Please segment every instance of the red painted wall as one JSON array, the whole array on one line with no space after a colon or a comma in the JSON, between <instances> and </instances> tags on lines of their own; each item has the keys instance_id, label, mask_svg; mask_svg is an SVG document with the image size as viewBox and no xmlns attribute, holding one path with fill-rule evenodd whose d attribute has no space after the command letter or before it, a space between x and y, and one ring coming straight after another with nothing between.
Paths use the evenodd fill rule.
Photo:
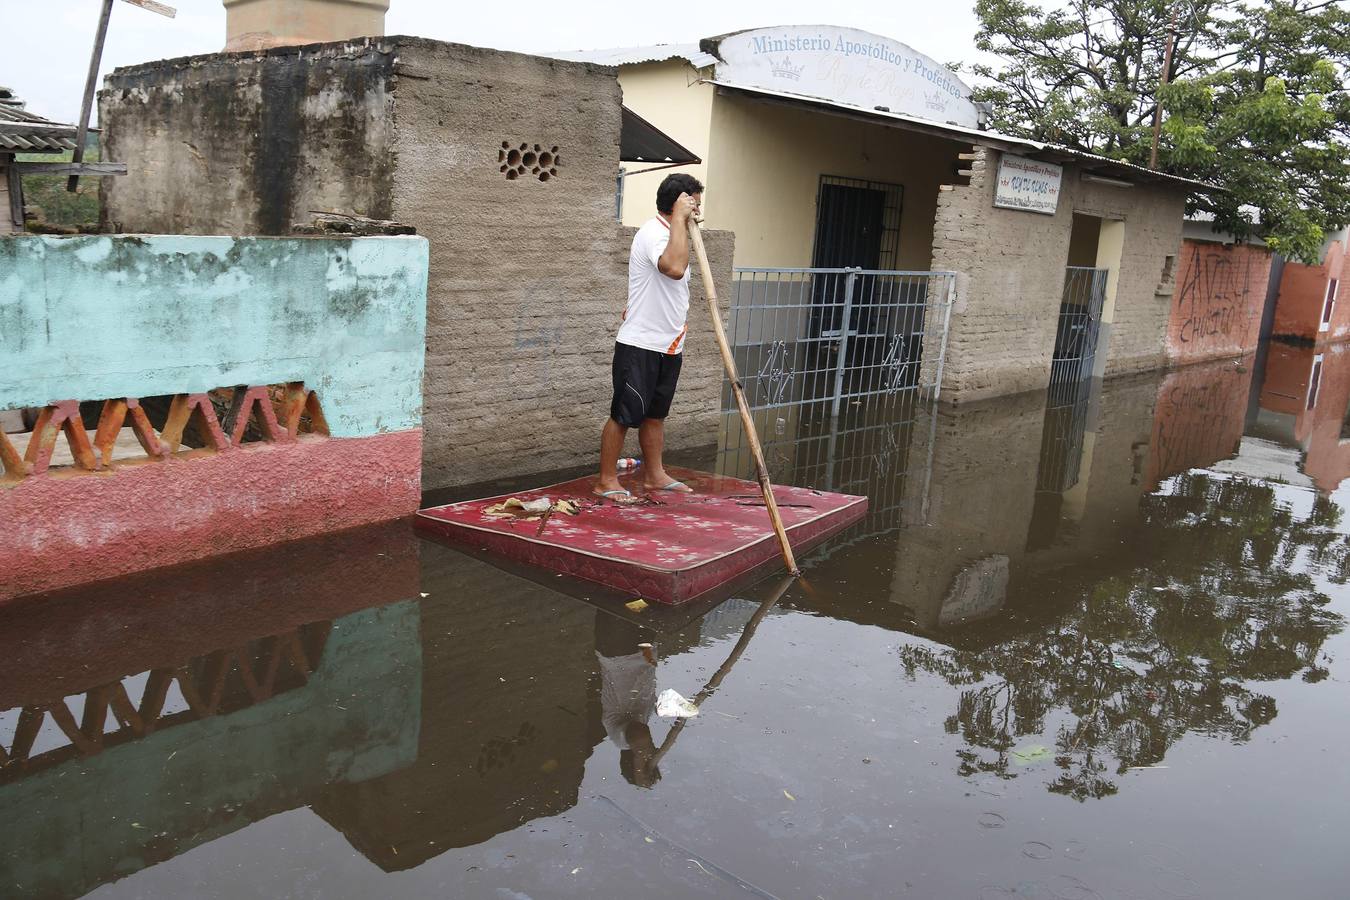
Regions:
<instances>
[{"instance_id":1,"label":"red painted wall","mask_svg":"<svg viewBox=\"0 0 1350 900\"><path fill-rule=\"evenodd\" d=\"M1239 367L1228 361L1186 367L1167 374L1159 387L1149 448L1149 463L1146 482L1151 488L1165 478L1230 457L1237 451L1243 432L1252 376L1252 360L1245 357Z\"/></svg>"},{"instance_id":2,"label":"red painted wall","mask_svg":"<svg viewBox=\"0 0 1350 900\"><path fill-rule=\"evenodd\" d=\"M1258 341L1262 314L1271 268L1271 253L1262 247L1187 240L1183 242L1167 337L1167 350L1170 363L1185 364L1210 359L1239 356L1253 351Z\"/></svg>"},{"instance_id":3,"label":"red painted wall","mask_svg":"<svg viewBox=\"0 0 1350 900\"><path fill-rule=\"evenodd\" d=\"M1292 416L1292 437L1304 451L1303 469L1320 492L1333 492L1350 473L1350 439L1342 440L1342 434L1350 405L1350 344L1315 346L1272 345L1267 364L1267 373L1260 397L1261 409ZM1314 382L1314 365L1320 355L1322 364Z\"/></svg>"},{"instance_id":4,"label":"red painted wall","mask_svg":"<svg viewBox=\"0 0 1350 900\"><path fill-rule=\"evenodd\" d=\"M1291 262L1285 265L1276 308L1273 335L1320 342L1350 340L1350 289L1343 287L1339 290L1329 329L1324 332L1319 329L1328 282L1332 278L1340 279L1344 268L1347 249L1343 242L1337 241L1330 245L1321 265L1315 266Z\"/></svg>"},{"instance_id":5,"label":"red painted wall","mask_svg":"<svg viewBox=\"0 0 1350 900\"><path fill-rule=\"evenodd\" d=\"M420 428L368 437L348 438L307 437L279 443L255 442L220 453L195 453L84 474L49 473L0 488L0 517L7 538L0 545L0 600L128 573L408 515L420 502Z\"/></svg>"}]
</instances>

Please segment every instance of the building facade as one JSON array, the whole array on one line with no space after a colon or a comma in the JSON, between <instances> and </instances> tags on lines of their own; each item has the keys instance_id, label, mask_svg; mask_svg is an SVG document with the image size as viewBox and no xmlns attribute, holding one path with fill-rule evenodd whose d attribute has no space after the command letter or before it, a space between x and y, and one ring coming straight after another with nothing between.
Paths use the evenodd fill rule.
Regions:
<instances>
[{"instance_id":1,"label":"building facade","mask_svg":"<svg viewBox=\"0 0 1350 900\"><path fill-rule=\"evenodd\" d=\"M1186 195L1207 186L1061 148L985 131L985 116L960 78L917 50L889 37L828 25L770 27L710 38L695 44L562 53L559 57L618 66L625 104L703 158L691 171L706 183L705 216L710 225L735 232L737 268L857 268L925 273L949 270L958 274L941 388L943 400L964 401L1046 387L1053 367L1071 358L1089 375L1108 375L1163 366ZM626 199L642 195L666 173L658 164L628 167L621 178L620 217L629 224L641 216ZM1079 279L1092 285L1086 300L1075 295ZM1070 268L1104 270L1104 275L1070 272Z\"/></svg>"},{"instance_id":2,"label":"building facade","mask_svg":"<svg viewBox=\"0 0 1350 900\"><path fill-rule=\"evenodd\" d=\"M318 210L406 222L430 241L426 371L423 387L423 485L431 489L583 464L594 459L600 427L609 414L611 351L626 297L630 231L614 221L613 196L620 153L621 101L614 69L407 37L389 37L154 62L117 70L106 79L99 110L109 152L129 163L131 175L103 185L106 230L283 235ZM667 439L672 449L715 442L722 374L696 272L686 361ZM706 233L714 272L730 275L731 235ZM536 159L523 178L513 156ZM547 153L552 165L540 169L538 156ZM654 187L644 202L654 214Z\"/></svg>"},{"instance_id":3,"label":"building facade","mask_svg":"<svg viewBox=\"0 0 1350 900\"><path fill-rule=\"evenodd\" d=\"M1320 262L1316 265L1293 262L1286 263L1281 280L1279 297L1275 312L1274 335L1316 343L1335 342L1350 339L1350 304L1340 303L1339 289L1347 254L1347 231L1343 230L1328 236Z\"/></svg>"}]
</instances>

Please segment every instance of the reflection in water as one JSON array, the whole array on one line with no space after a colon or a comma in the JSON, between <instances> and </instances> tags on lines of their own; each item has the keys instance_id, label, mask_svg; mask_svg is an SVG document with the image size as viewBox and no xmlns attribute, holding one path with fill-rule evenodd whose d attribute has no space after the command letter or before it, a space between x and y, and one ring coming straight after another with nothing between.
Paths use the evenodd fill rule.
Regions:
<instances>
[{"instance_id":1,"label":"reflection in water","mask_svg":"<svg viewBox=\"0 0 1350 900\"><path fill-rule=\"evenodd\" d=\"M808 584L762 582L710 611L629 613L615 600L537 572L520 579L485 561L418 540L403 522L0 609L0 884L21 885L15 896L151 896L179 892L220 896L285 893L302 874L324 896L527 896L722 895L743 877L785 896L885 895L912 878L919 896L977 896L987 884L960 880L976 869L1027 895L1050 890L1020 867L1044 858L1074 863L1084 883L1131 868L1120 854L1137 823L1085 857L1083 845L1128 803L1064 803L1119 795L1173 811L1217 803L1198 770L1177 771L1179 748L1189 737L1222 764L1237 744L1250 753L1311 719L1299 713L1335 695L1350 547L1317 436L1350 395L1341 355L1325 354L1311 407L1306 392L1289 401L1329 417L1285 420L1274 409L1297 350L1272 363L1257 415L1246 408L1254 365L1225 363L1156 375L1058 385L1050 392L940 409L898 396L846 407L836 419L809 405L777 408L760 424L776 480L870 495L870 518L805 560ZM676 722L652 714L652 697L669 686L703 706L698 719ZM747 475L733 419L713 466ZM1310 782L1266 769L1273 790L1306 791ZM1173 782L1131 780L1131 769L1172 766ZM1185 845L1189 825L1160 825L1160 839ZM1295 838L1314 843L1326 823L1312 820ZM278 851L268 819L292 842ZM1305 456L1309 490L1291 467Z\"/></svg>"},{"instance_id":2,"label":"reflection in water","mask_svg":"<svg viewBox=\"0 0 1350 900\"><path fill-rule=\"evenodd\" d=\"M1032 576L1012 602L1007 622L1028 621L1010 636L998 634L978 650L906 644L899 653L906 672L931 671L962 690L945 728L960 733L968 746L959 753L961 774L991 772L1008 778L1043 752L1030 738L1047 738L1058 774L1047 788L1080 800L1116 793L1116 777L1131 768L1161 764L1171 744L1193 730L1241 742L1277 715L1276 701L1248 683L1300 677L1311 683L1327 676L1319 657L1323 643L1341 628L1341 618L1327 610L1330 597L1317 589L1313 575L1333 573L1342 584L1348 547L1334 529L1340 512L1321 501L1305 516L1297 516L1270 485L1198 474L1179 475L1144 502L1140 526L1127 558L1107 565L1107 575Z\"/></svg>"},{"instance_id":3,"label":"reflection in water","mask_svg":"<svg viewBox=\"0 0 1350 900\"><path fill-rule=\"evenodd\" d=\"M417 604L392 600L416 595L418 546L403 525L356 530L277 549L240 553L227 563L196 563L122 581L92 590L70 590L0 610L0 631L12 642L0 661L0 811L0 864L8 878L6 896L74 897L279 812L304 805L329 784L363 780L410 764L415 749L420 678Z\"/></svg>"},{"instance_id":4,"label":"reflection in water","mask_svg":"<svg viewBox=\"0 0 1350 900\"><path fill-rule=\"evenodd\" d=\"M838 416L831 415L831 403L820 401L778 406L755 412L755 422L768 467L775 482L869 497L868 517L830 545L835 550L917 520L923 510L930 458L913 453L917 435L930 433L934 423L935 407L920 400L915 391L903 391L845 404ZM754 463L739 417L728 412L722 418L716 473L754 479Z\"/></svg>"}]
</instances>

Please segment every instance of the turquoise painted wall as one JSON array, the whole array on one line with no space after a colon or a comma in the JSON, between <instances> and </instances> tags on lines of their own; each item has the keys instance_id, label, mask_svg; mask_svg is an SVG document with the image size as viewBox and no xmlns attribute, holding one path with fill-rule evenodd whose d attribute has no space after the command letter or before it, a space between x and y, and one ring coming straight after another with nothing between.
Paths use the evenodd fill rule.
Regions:
<instances>
[{"instance_id":1,"label":"turquoise painted wall","mask_svg":"<svg viewBox=\"0 0 1350 900\"><path fill-rule=\"evenodd\" d=\"M60 237L27 235L0 239L0 409L46 405L54 400L97 400L121 396L140 397L301 380L318 392L333 437L353 437L420 427L425 338L428 244L422 237L289 238L138 235Z\"/></svg>"},{"instance_id":2,"label":"turquoise painted wall","mask_svg":"<svg viewBox=\"0 0 1350 900\"><path fill-rule=\"evenodd\" d=\"M101 884L124 877L282 811L309 804L334 784L358 783L400 771L416 762L421 724L421 606L415 598L336 619L319 666L307 684L245 709L170 727L87 758L77 758L0 787L0 868L12 881L0 887L0 895L16 898L80 897Z\"/></svg>"}]
</instances>

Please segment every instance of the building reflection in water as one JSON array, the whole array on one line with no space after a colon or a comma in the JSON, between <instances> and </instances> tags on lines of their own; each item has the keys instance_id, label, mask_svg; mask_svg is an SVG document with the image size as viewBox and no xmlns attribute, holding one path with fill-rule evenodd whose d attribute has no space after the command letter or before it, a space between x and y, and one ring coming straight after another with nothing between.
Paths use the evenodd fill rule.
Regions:
<instances>
[{"instance_id":1,"label":"building reflection in water","mask_svg":"<svg viewBox=\"0 0 1350 900\"><path fill-rule=\"evenodd\" d=\"M418 540L405 523L341 534L0 608L7 653L0 660L0 859L19 896L74 897L281 811L307 806L384 872L401 871L572 809L594 758L618 769L604 774L658 794L670 783L662 774L696 740L650 715L649 697L666 662L712 640L729 646L695 700L717 691L771 609L787 617L793 610L916 636L898 641L896 674L940 684L941 727L961 740L952 766L960 777L1014 777L1034 762L1049 768L1048 790L1082 800L1116 793L1127 768L1159 764L1178 740L1195 731L1241 743L1280 713L1269 682L1327 677L1323 643L1342 626L1320 585L1350 577L1339 509L1324 493L1311 503L1291 502L1296 487L1255 480L1247 453L1254 419L1266 435L1305 442L1312 472L1321 419L1275 410L1289 393L1307 412L1347 404L1340 354L1326 353L1312 403L1285 372L1303 365L1295 352L1271 361L1258 415L1247 410L1254 365L1225 363L1127 379L1055 385L1049 392L941 409L899 396L844 409L838 419L808 408L768 411L761 425L776 480L870 495L870 517L805 560L812 587L788 593L773 579L686 619L634 618L470 556ZM716 465L725 474L751 474L735 421L728 421Z\"/></svg>"},{"instance_id":2,"label":"building reflection in water","mask_svg":"<svg viewBox=\"0 0 1350 900\"><path fill-rule=\"evenodd\" d=\"M1297 451L1302 457L1302 471L1319 492L1332 493L1350 473L1350 423L1346 414L1350 407L1350 345L1334 344L1319 347L1272 343L1265 361L1266 374L1259 397L1259 410L1253 432L1269 441Z\"/></svg>"},{"instance_id":3,"label":"building reflection in water","mask_svg":"<svg viewBox=\"0 0 1350 900\"><path fill-rule=\"evenodd\" d=\"M7 639L0 670L0 841L7 896L74 897L282 811L310 804L334 784L361 782L411 765L417 753L422 677L418 594L418 542L401 522L188 565L0 607L0 631Z\"/></svg>"}]
</instances>

